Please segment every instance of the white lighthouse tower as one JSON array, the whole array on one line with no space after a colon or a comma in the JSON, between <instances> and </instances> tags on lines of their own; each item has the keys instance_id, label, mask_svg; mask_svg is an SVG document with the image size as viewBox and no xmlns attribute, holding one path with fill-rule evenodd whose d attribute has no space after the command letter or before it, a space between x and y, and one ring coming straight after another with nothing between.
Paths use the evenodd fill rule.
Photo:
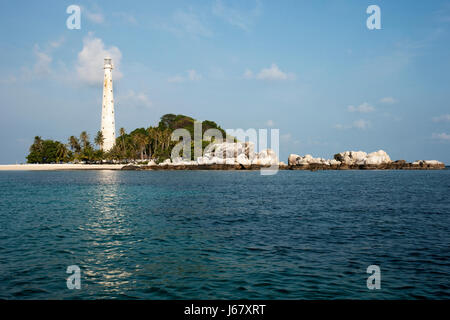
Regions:
<instances>
[{"instance_id":1,"label":"white lighthouse tower","mask_svg":"<svg viewBox=\"0 0 450 320\"><path fill-rule=\"evenodd\" d=\"M114 146L115 142L115 124L114 103L113 92L112 71L113 67L111 57L105 57L104 62L104 83L103 88L102 111L101 131L104 139L103 146L103 151L109 151Z\"/></svg>"}]
</instances>

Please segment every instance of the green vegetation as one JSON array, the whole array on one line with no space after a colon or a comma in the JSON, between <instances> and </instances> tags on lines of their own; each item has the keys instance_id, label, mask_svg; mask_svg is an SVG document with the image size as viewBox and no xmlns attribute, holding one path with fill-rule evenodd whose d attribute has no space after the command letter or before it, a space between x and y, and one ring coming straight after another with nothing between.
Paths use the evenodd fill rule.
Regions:
<instances>
[{"instance_id":1,"label":"green vegetation","mask_svg":"<svg viewBox=\"0 0 450 320\"><path fill-rule=\"evenodd\" d=\"M48 140L44 140L40 137L36 137L29 150L30 152L27 158L27 163L48 163L71 162L85 162L92 163L104 161L117 161L126 162L137 159L144 161L152 159L159 162L169 158L172 150L179 141L171 141L171 135L174 130L183 128L190 132L192 140L194 137L194 125L195 119L184 115L166 114L161 117L158 127L139 128L127 134L124 128L120 128L115 146L107 153L102 150L104 139L102 132L98 132L94 139L94 144L99 147L97 149L91 144L89 136L86 131L82 132L79 137L71 136L66 145L58 141ZM202 122L202 134L209 129L217 129L225 136L225 131L221 128L215 122L206 120ZM203 141L202 145L204 149L210 142Z\"/></svg>"}]
</instances>

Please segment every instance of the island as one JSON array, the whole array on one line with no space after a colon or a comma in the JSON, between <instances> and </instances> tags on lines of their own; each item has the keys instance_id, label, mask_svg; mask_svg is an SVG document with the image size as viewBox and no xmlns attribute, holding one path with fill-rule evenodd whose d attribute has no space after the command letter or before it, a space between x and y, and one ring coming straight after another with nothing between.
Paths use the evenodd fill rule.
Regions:
<instances>
[{"instance_id":1,"label":"island","mask_svg":"<svg viewBox=\"0 0 450 320\"><path fill-rule=\"evenodd\" d=\"M393 161L385 151L381 150L369 153L361 151L345 151L334 155L333 159L316 158L308 154L304 155L290 154L286 163L281 161L273 150L267 149L256 152L254 142L242 142L235 138L230 136L218 125L213 121L206 120L201 122L200 140L201 156L194 157L194 151L189 158L171 157L172 152L179 141L173 141L172 134L178 129L183 129L189 136L194 137L197 122L194 118L183 115L164 114L156 127L138 128L128 133L121 128L113 146L106 152L103 147L104 139L100 130L97 134L92 145L88 134L84 131L77 137L71 135L65 143L48 139L44 140L40 136L36 136L27 156L27 164L18 165L0 165L0 170L185 170L259 170L263 168L270 168L280 170L432 170L445 169L445 164L436 160L419 160L412 162L401 160ZM216 140L204 134L212 130L225 137L225 142ZM194 150L194 140L189 147Z\"/></svg>"}]
</instances>

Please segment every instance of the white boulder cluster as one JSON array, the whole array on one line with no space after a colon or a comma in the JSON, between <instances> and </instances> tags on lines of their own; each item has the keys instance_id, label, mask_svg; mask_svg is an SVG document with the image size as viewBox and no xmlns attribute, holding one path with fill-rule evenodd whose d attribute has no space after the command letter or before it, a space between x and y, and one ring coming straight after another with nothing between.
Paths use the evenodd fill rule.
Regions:
<instances>
[{"instance_id":1,"label":"white boulder cluster","mask_svg":"<svg viewBox=\"0 0 450 320\"><path fill-rule=\"evenodd\" d=\"M388 164L392 162L388 154L382 150L377 151L368 154L362 151L348 151L341 153L335 155L335 159L340 162L347 165L375 165Z\"/></svg>"},{"instance_id":2,"label":"white boulder cluster","mask_svg":"<svg viewBox=\"0 0 450 320\"><path fill-rule=\"evenodd\" d=\"M294 165L305 166L315 164L329 166L350 165L348 166L357 165L375 165L388 164L392 162L388 154L384 150L380 150L368 154L362 151L347 151L336 154L333 159L315 158L310 155L300 156L292 153L289 157L289 165Z\"/></svg>"},{"instance_id":3,"label":"white boulder cluster","mask_svg":"<svg viewBox=\"0 0 450 320\"><path fill-rule=\"evenodd\" d=\"M280 170L336 170L359 169L389 169L416 170L445 169L445 164L436 160L421 160L409 163L404 160L392 161L390 157L385 151L381 150L367 154L366 152L360 151L346 151L334 155L334 159L315 158L309 154L302 156L295 154L290 154L288 160L288 165L280 162L275 152L269 148L260 152L255 152L254 144L250 142L223 143L213 143L205 149L204 155L193 161L177 157L173 159L168 159L158 164L153 159L146 165L139 164L126 166L121 170L140 170L144 169L157 170L161 169L176 170L195 170L197 166L202 166L198 169L207 169L203 166L211 166L210 169L217 170L238 170L255 169L261 167L266 167L277 165Z\"/></svg>"},{"instance_id":4,"label":"white boulder cluster","mask_svg":"<svg viewBox=\"0 0 450 320\"><path fill-rule=\"evenodd\" d=\"M306 169L356 169L360 168L365 169L402 169L406 170L411 169L440 169L445 168L444 163L434 160L422 160L409 163L404 160L392 161L389 155L384 150L380 150L368 154L362 151L346 151L334 155L334 159L329 160L321 158L315 158L310 155L300 156L292 153L289 157L289 165L291 168Z\"/></svg>"},{"instance_id":5,"label":"white boulder cluster","mask_svg":"<svg viewBox=\"0 0 450 320\"><path fill-rule=\"evenodd\" d=\"M276 154L273 150L269 149L264 150L258 153L254 152L254 144L251 142L241 142L233 143L225 142L223 143L216 143L209 146L205 150L204 155L193 161L182 159L184 158L179 157L172 159L168 159L158 165L161 166L185 166L208 165L241 165L246 166L257 165L266 166L277 165L279 160Z\"/></svg>"},{"instance_id":6,"label":"white boulder cluster","mask_svg":"<svg viewBox=\"0 0 450 320\"><path fill-rule=\"evenodd\" d=\"M288 162L289 165L294 165L307 166L313 164L318 164L331 166L332 165L339 165L342 163L333 159L315 158L308 154L304 156L300 156L295 154L291 154L289 157Z\"/></svg>"},{"instance_id":7,"label":"white boulder cluster","mask_svg":"<svg viewBox=\"0 0 450 320\"><path fill-rule=\"evenodd\" d=\"M422 166L426 165L431 166L440 166L444 165L444 163L436 160L420 160L412 163L413 166Z\"/></svg>"}]
</instances>

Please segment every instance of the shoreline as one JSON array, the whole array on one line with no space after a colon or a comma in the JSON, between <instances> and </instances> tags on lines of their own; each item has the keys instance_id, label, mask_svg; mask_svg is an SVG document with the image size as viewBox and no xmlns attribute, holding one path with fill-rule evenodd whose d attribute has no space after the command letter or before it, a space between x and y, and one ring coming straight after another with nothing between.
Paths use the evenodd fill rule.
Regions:
<instances>
[{"instance_id":1,"label":"shoreline","mask_svg":"<svg viewBox=\"0 0 450 320\"><path fill-rule=\"evenodd\" d=\"M256 165L226 164L185 165L144 165L122 164L11 164L9 165L0 165L0 171L54 171L77 170L111 170L134 171L179 171L181 170L192 171L196 170L201 171L254 171L266 168L269 170L270 166ZM413 165L410 163L403 163L393 162L388 165L330 165L313 164L305 165L288 165L284 164L278 166L278 170L324 171L329 170L445 170L448 166L420 165Z\"/></svg>"},{"instance_id":2,"label":"shoreline","mask_svg":"<svg viewBox=\"0 0 450 320\"><path fill-rule=\"evenodd\" d=\"M121 170L124 164L10 164L8 165L0 165L0 171L50 171L73 170Z\"/></svg>"}]
</instances>

